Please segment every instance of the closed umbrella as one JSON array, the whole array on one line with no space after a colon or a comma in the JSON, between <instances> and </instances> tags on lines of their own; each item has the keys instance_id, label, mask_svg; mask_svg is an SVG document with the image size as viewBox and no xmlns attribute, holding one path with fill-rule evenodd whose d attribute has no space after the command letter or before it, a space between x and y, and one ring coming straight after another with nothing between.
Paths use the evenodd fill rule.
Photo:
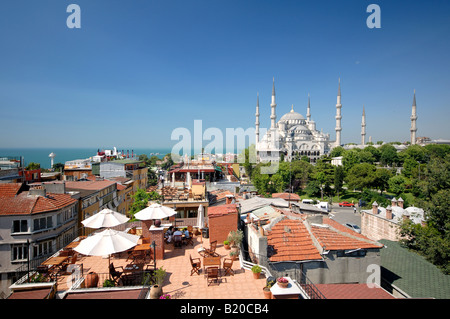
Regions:
<instances>
[{"instance_id":1,"label":"closed umbrella","mask_svg":"<svg viewBox=\"0 0 450 319\"><path fill-rule=\"evenodd\" d=\"M127 222L130 219L124 215L114 211L108 208L106 208L81 222L85 227L97 229L100 228L113 227Z\"/></svg>"},{"instance_id":2,"label":"closed umbrella","mask_svg":"<svg viewBox=\"0 0 450 319\"><path fill-rule=\"evenodd\" d=\"M134 215L135 218L141 220L162 219L167 218L176 214L175 210L169 207L164 206L160 204L155 203L138 212Z\"/></svg>"},{"instance_id":3,"label":"closed umbrella","mask_svg":"<svg viewBox=\"0 0 450 319\"><path fill-rule=\"evenodd\" d=\"M200 204L198 211L197 222L197 226L200 230L201 229L204 227L204 208L202 204Z\"/></svg>"}]
</instances>

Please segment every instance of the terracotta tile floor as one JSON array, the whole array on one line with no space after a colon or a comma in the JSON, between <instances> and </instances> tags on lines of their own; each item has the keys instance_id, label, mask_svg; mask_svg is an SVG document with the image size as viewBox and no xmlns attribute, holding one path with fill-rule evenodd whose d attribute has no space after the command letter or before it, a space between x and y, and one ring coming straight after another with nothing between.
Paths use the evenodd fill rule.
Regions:
<instances>
[{"instance_id":1,"label":"terracotta tile floor","mask_svg":"<svg viewBox=\"0 0 450 319\"><path fill-rule=\"evenodd\" d=\"M197 235L194 239L194 246L188 245L181 248L174 249L172 245L166 245L164 260L157 260L157 268L162 267L166 270L167 274L163 287L163 292L169 294L176 299L260 299L264 298L262 289L265 285L266 279L262 274L260 279L254 279L251 271L242 269L238 259L233 264L234 276L228 275L219 277L219 283L212 283L208 287L206 277L202 268L199 275L195 274L191 276L191 266L189 256L190 255L194 258L202 258L197 251L202 245L202 241L204 247L209 247L209 239L205 239ZM77 260L77 264L83 263L84 274L93 271L100 274L108 272L108 258L89 256ZM58 281L58 290L67 290L67 284L70 284L70 276L61 276ZM123 258L111 258L111 262L116 266L124 266L127 264L125 254ZM218 245L216 251L222 258L228 255L228 251L224 249L222 245Z\"/></svg>"}]
</instances>

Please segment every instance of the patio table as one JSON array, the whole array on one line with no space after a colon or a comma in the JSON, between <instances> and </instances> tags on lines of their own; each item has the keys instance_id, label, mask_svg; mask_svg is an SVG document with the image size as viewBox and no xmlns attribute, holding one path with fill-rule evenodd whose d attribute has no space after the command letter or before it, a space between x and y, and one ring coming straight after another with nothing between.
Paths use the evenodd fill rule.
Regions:
<instances>
[{"instance_id":1,"label":"patio table","mask_svg":"<svg viewBox=\"0 0 450 319\"><path fill-rule=\"evenodd\" d=\"M52 266L52 268L56 268L58 271L61 270L63 263L70 257L66 256L60 257L56 256L58 257L52 257L43 262L42 265Z\"/></svg>"},{"instance_id":2,"label":"patio table","mask_svg":"<svg viewBox=\"0 0 450 319\"><path fill-rule=\"evenodd\" d=\"M220 271L221 265L221 257L219 256L217 257L204 257L203 260L203 269L204 271L206 267L213 266L218 266Z\"/></svg>"}]
</instances>

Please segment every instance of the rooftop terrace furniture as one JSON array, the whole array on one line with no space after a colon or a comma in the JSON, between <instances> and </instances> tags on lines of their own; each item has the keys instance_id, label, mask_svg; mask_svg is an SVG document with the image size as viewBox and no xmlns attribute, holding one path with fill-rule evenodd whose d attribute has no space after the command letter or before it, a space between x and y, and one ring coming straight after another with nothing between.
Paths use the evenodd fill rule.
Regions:
<instances>
[{"instance_id":1,"label":"rooftop terrace furniture","mask_svg":"<svg viewBox=\"0 0 450 319\"><path fill-rule=\"evenodd\" d=\"M117 284L124 271L124 269L122 266L116 267L115 268L113 263L112 262L109 266L109 270L110 276L114 281ZM120 268L123 270L121 272L116 270Z\"/></svg>"},{"instance_id":2,"label":"rooftop terrace furniture","mask_svg":"<svg viewBox=\"0 0 450 319\"><path fill-rule=\"evenodd\" d=\"M173 238L174 247L178 247L181 248L182 246L182 235L174 235Z\"/></svg>"},{"instance_id":3,"label":"rooftop terrace furniture","mask_svg":"<svg viewBox=\"0 0 450 319\"><path fill-rule=\"evenodd\" d=\"M208 287L212 282L216 282L219 283L219 268L217 267L209 267L206 269L207 281Z\"/></svg>"},{"instance_id":4,"label":"rooftop terrace furniture","mask_svg":"<svg viewBox=\"0 0 450 319\"><path fill-rule=\"evenodd\" d=\"M199 271L201 267L201 262L200 258L192 258L191 254L190 256L190 260L192 268L191 272L191 276L195 273L197 273L199 276Z\"/></svg>"},{"instance_id":5,"label":"rooftop terrace furniture","mask_svg":"<svg viewBox=\"0 0 450 319\"><path fill-rule=\"evenodd\" d=\"M234 259L228 258L224 258L223 264L224 274L227 275L227 274L234 275L234 272L232 268Z\"/></svg>"},{"instance_id":6,"label":"rooftop terrace furniture","mask_svg":"<svg viewBox=\"0 0 450 319\"><path fill-rule=\"evenodd\" d=\"M198 250L199 254L203 257L215 257L219 256L216 252L217 241L214 241L210 243L210 248L201 248Z\"/></svg>"}]
</instances>

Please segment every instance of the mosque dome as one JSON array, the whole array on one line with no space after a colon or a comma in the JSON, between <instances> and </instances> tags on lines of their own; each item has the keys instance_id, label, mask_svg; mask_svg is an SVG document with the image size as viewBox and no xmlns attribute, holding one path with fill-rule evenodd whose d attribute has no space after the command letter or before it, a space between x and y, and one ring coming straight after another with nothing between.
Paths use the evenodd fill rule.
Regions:
<instances>
[{"instance_id":1,"label":"mosque dome","mask_svg":"<svg viewBox=\"0 0 450 319\"><path fill-rule=\"evenodd\" d=\"M283 115L280 119L281 122L286 121L299 120L304 121L305 119L301 114L294 111L292 106L292 108L290 112Z\"/></svg>"}]
</instances>

